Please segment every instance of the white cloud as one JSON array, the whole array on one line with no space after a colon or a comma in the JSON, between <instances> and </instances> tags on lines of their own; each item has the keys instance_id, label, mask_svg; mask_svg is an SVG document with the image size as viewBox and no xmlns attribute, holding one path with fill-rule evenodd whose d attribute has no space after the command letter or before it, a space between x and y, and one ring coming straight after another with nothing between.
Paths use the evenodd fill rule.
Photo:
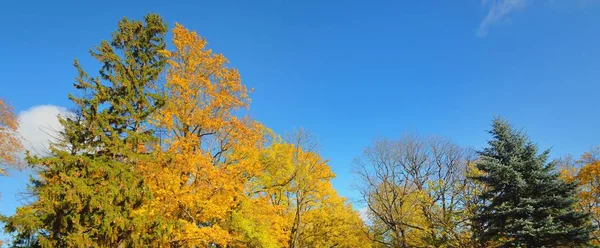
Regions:
<instances>
[{"instance_id":1,"label":"white cloud","mask_svg":"<svg viewBox=\"0 0 600 248\"><path fill-rule=\"evenodd\" d=\"M480 37L484 37L487 35L488 31L491 26L500 24L510 22L509 15L524 8L527 0L482 0L482 6L486 9L487 13L481 22L477 31L477 35Z\"/></svg>"},{"instance_id":2,"label":"white cloud","mask_svg":"<svg viewBox=\"0 0 600 248\"><path fill-rule=\"evenodd\" d=\"M56 136L57 132L61 131L62 127L58 120L58 115L63 115L69 112L64 108L52 105L42 105L40 106L35 106L19 113L20 121L20 125L18 131L24 140L23 142L25 149L35 154L43 155L48 151L49 144L53 141Z\"/></svg>"}]
</instances>

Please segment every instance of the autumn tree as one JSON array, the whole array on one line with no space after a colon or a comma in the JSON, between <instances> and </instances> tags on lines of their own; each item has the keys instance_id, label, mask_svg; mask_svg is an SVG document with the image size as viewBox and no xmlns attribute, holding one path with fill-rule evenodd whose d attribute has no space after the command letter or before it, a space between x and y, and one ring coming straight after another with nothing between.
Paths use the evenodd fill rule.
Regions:
<instances>
[{"instance_id":1,"label":"autumn tree","mask_svg":"<svg viewBox=\"0 0 600 248\"><path fill-rule=\"evenodd\" d=\"M140 208L150 199L151 194L136 170L137 164L150 158L146 147L154 138L147 124L148 117L163 103L162 96L154 92L153 88L166 64L166 58L159 52L165 49L164 36L168 28L158 15L148 14L142 21L123 19L118 24L118 29L113 33L111 41L104 41L89 53L102 64L98 77L91 77L74 61L79 74L74 87L82 92L79 96L69 95L76 107L73 115L60 117L60 122L64 129L59 135L59 141L51 145L51 153L46 157L27 157L28 164L37 166L39 173L31 180L30 189L33 196L32 202L18 208L15 215L4 219L7 231L16 233L16 245L51 247L132 247L150 243L157 234L155 226L159 224L149 220L139 213Z\"/></svg>"},{"instance_id":2,"label":"autumn tree","mask_svg":"<svg viewBox=\"0 0 600 248\"><path fill-rule=\"evenodd\" d=\"M315 151L317 144L308 133L301 130L288 138L291 143L292 154L291 155L293 170L293 177L286 190L288 199L292 205L292 210L293 218L289 242L289 247L302 247L303 240L306 233L306 225L305 216L327 193L330 186L329 182L334 176L326 162Z\"/></svg>"},{"instance_id":3,"label":"autumn tree","mask_svg":"<svg viewBox=\"0 0 600 248\"><path fill-rule=\"evenodd\" d=\"M581 211L590 215L593 231L591 234L591 241L593 245L600 245L600 147L597 147L583 154L580 159L576 160L569 156L558 161L561 169L561 177L569 182L577 183L578 187L578 200L577 208Z\"/></svg>"},{"instance_id":4,"label":"autumn tree","mask_svg":"<svg viewBox=\"0 0 600 248\"><path fill-rule=\"evenodd\" d=\"M468 151L459 147L444 139L432 137L423 138L415 135L407 135L399 140L391 140L383 139L375 141L373 145L365 150L363 156L356 160L357 175L361 178L360 192L367 206L371 224L371 238L378 243L399 247L430 246L469 247L472 242L470 217L473 199L470 194L475 189L468 179L468 169L473 157Z\"/></svg>"},{"instance_id":5,"label":"autumn tree","mask_svg":"<svg viewBox=\"0 0 600 248\"><path fill-rule=\"evenodd\" d=\"M472 224L470 220L472 213L469 208L475 199L471 193L477 190L477 186L470 182L469 174L474 173L470 168L475 159L475 155L471 150L462 148L445 139L433 137L426 139L425 143L428 151L428 161L431 173L424 188L423 186L426 197L421 203L421 208L424 214L427 223L428 234L425 239L429 245L437 246L456 247L468 247L472 245L471 232Z\"/></svg>"},{"instance_id":6,"label":"autumn tree","mask_svg":"<svg viewBox=\"0 0 600 248\"><path fill-rule=\"evenodd\" d=\"M480 196L482 203L474 219L481 224L481 228L477 234L477 238L483 242L491 241L497 242L503 247L573 247L584 246L588 243L590 230L587 216L575 209L576 200L576 184L563 181L554 168L554 164L546 162L550 151L538 153L538 148L522 133L514 130L505 120L495 119L490 133L493 138L488 143L488 147L480 151L480 157L476 164L483 174L475 179L487 186Z\"/></svg>"},{"instance_id":7,"label":"autumn tree","mask_svg":"<svg viewBox=\"0 0 600 248\"><path fill-rule=\"evenodd\" d=\"M326 161L318 153L318 144L310 134L303 130L298 130L284 139L276 139L263 153L262 157L263 171L258 178L259 191L267 195L273 205L281 207L286 221L284 226L287 234L285 247L368 247L369 243L364 231L364 226L358 214L346 200L338 195L331 185L331 180L335 176Z\"/></svg>"},{"instance_id":8,"label":"autumn tree","mask_svg":"<svg viewBox=\"0 0 600 248\"><path fill-rule=\"evenodd\" d=\"M238 70L228 67L228 61L223 55L214 53L206 47L206 40L177 23L173 31L174 51L164 51L169 64L164 92L167 99L164 106L153 117L153 125L165 131L160 143L155 144L153 155L155 159L139 166L138 170L142 172L154 196L153 200L143 208L149 215L166 217L169 234L160 240L165 246L184 247L197 246L238 247L246 246L279 247L276 230L272 229L269 216L274 213L264 201L251 192L249 183L261 170L259 155L264 143L265 129L261 124L243 116L241 111L248 108L250 101L247 88L242 84Z\"/></svg>"},{"instance_id":9,"label":"autumn tree","mask_svg":"<svg viewBox=\"0 0 600 248\"><path fill-rule=\"evenodd\" d=\"M357 212L353 207L346 199L341 197L331 188L329 188L330 192L322 199L314 204L314 207L306 212L303 219L300 223L301 231L295 247L345 247L350 248L371 247L370 243L367 236L364 224Z\"/></svg>"},{"instance_id":10,"label":"autumn tree","mask_svg":"<svg viewBox=\"0 0 600 248\"><path fill-rule=\"evenodd\" d=\"M6 167L20 167L21 163L18 156L19 152L23 150L23 146L21 140L21 138L18 133L19 123L19 118L14 112L13 108L4 100L0 98L0 175L6 175Z\"/></svg>"},{"instance_id":11,"label":"autumn tree","mask_svg":"<svg viewBox=\"0 0 600 248\"><path fill-rule=\"evenodd\" d=\"M15 167L20 168L22 164L18 156L19 153L23 148L20 137L18 133L19 121L18 116L14 112L12 107L5 100L0 98L0 176L7 175L6 169L10 167ZM2 246L2 241L0 241L0 246Z\"/></svg>"}]
</instances>

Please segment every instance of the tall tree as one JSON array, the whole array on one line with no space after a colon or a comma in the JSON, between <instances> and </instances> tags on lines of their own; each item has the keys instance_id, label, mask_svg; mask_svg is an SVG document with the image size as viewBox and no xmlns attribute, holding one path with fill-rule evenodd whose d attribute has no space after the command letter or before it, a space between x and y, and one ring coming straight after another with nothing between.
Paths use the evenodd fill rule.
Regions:
<instances>
[{"instance_id":1,"label":"tall tree","mask_svg":"<svg viewBox=\"0 0 600 248\"><path fill-rule=\"evenodd\" d=\"M127 247L138 246L149 242L158 234L154 233L156 223L148 221L145 216L139 214L139 210L150 197L150 192L136 171L136 165L149 158L147 147L153 136L147 124L147 119L163 102L161 95L154 93L154 86L166 64L166 59L160 52L165 49L164 36L168 28L158 15L149 14L141 21L125 19L119 21L117 31L113 33L111 41L104 41L90 54L102 64L98 77L91 77L75 62L79 75L74 86L82 91L81 96L68 96L76 104L75 114L59 119L65 130L59 134L61 140L50 147L51 153L48 157L27 157L29 164L39 166L39 172L30 185L31 192L35 198L32 203L18 208L15 215L5 219L8 232L16 232L17 238L16 244L49 247Z\"/></svg>"},{"instance_id":2,"label":"tall tree","mask_svg":"<svg viewBox=\"0 0 600 248\"><path fill-rule=\"evenodd\" d=\"M269 247L277 247L276 238L271 238L270 225L270 218L262 216L274 212L259 199L252 198L248 191L248 183L260 171L259 154L264 142L265 128L259 123L241 116L250 103L249 92L243 84L237 70L229 67L229 63L223 55L214 53L206 47L206 39L176 23L173 33L174 50L166 53L169 65L164 89L168 102L152 117L154 125L166 131L165 136L153 152L154 160L141 165L139 168L155 197L143 210L153 216L163 216L167 222L168 236L159 241L165 246L182 247L204 246L233 247L254 245ZM260 209L254 207L258 205L266 207Z\"/></svg>"},{"instance_id":3,"label":"tall tree","mask_svg":"<svg viewBox=\"0 0 600 248\"><path fill-rule=\"evenodd\" d=\"M482 242L496 242L503 247L574 247L588 245L590 229L588 216L575 210L576 198L576 184L566 182L560 179L553 163L547 163L549 149L539 154L538 149L523 133L514 130L505 120L495 119L490 133L494 138L488 142L489 146L480 152L480 159L476 162L477 167L483 174L473 179L485 184L485 189L480 196L482 203L474 220L482 225L477 237Z\"/></svg>"},{"instance_id":4,"label":"tall tree","mask_svg":"<svg viewBox=\"0 0 600 248\"><path fill-rule=\"evenodd\" d=\"M0 98L0 175L6 174L6 168L9 166L14 166L19 167L21 164L18 157L18 153L23 150L23 146L21 142L21 138L18 133L19 123L19 118L14 112L12 107L5 100Z\"/></svg>"}]
</instances>

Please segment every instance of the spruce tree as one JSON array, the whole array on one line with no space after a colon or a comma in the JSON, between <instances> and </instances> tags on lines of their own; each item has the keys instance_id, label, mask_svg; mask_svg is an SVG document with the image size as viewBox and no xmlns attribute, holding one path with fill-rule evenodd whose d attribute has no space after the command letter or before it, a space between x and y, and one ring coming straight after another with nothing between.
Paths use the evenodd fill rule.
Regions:
<instances>
[{"instance_id":1,"label":"spruce tree","mask_svg":"<svg viewBox=\"0 0 600 248\"><path fill-rule=\"evenodd\" d=\"M480 196L482 204L473 221L482 227L476 236L484 244L497 244L503 247L577 247L586 246L589 240L590 227L587 215L576 211L574 207L576 200L576 184L568 183L560 179L553 163L548 162L549 150L539 153L537 145L533 143L522 133L515 130L504 120L496 119L493 123L493 128L490 132L494 138L488 142L489 146L480 152L480 158L476 164L477 168L484 174L474 179L484 184L485 189Z\"/></svg>"},{"instance_id":2,"label":"spruce tree","mask_svg":"<svg viewBox=\"0 0 600 248\"><path fill-rule=\"evenodd\" d=\"M31 180L30 190L35 199L30 204L20 207L14 216L3 218L7 231L16 233L15 245L51 247L135 247L150 243L153 238L160 234L156 232L159 221L147 219L139 210L152 195L136 170L136 163L149 157L147 149L154 137L147 123L147 117L164 103L163 97L152 89L166 66L166 59L161 52L166 47L164 37L167 31L167 26L158 15L150 14L141 21L125 19L119 21L117 31L113 33L111 41L104 41L90 54L102 64L98 77L91 77L75 62L79 75L74 86L82 92L78 96L68 95L77 107L72 115L60 117L64 130L59 133L59 141L52 145L50 154L45 157L28 156L28 163L38 166L39 174Z\"/></svg>"}]
</instances>

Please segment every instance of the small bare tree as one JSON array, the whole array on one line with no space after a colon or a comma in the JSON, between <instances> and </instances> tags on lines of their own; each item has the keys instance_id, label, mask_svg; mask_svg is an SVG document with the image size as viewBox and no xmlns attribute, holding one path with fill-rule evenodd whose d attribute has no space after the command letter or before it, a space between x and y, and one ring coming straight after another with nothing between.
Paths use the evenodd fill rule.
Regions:
<instances>
[{"instance_id":1,"label":"small bare tree","mask_svg":"<svg viewBox=\"0 0 600 248\"><path fill-rule=\"evenodd\" d=\"M469 166L475 157L473 152L462 148L445 139L434 137L421 137L417 135L406 135L398 140L381 139L375 140L371 146L365 149L363 155L355 160L355 170L361 181L359 188L363 201L367 205L371 228L370 238L384 245L397 247L432 246L470 247L470 213L469 209L472 198L473 185L468 178Z\"/></svg>"}]
</instances>

